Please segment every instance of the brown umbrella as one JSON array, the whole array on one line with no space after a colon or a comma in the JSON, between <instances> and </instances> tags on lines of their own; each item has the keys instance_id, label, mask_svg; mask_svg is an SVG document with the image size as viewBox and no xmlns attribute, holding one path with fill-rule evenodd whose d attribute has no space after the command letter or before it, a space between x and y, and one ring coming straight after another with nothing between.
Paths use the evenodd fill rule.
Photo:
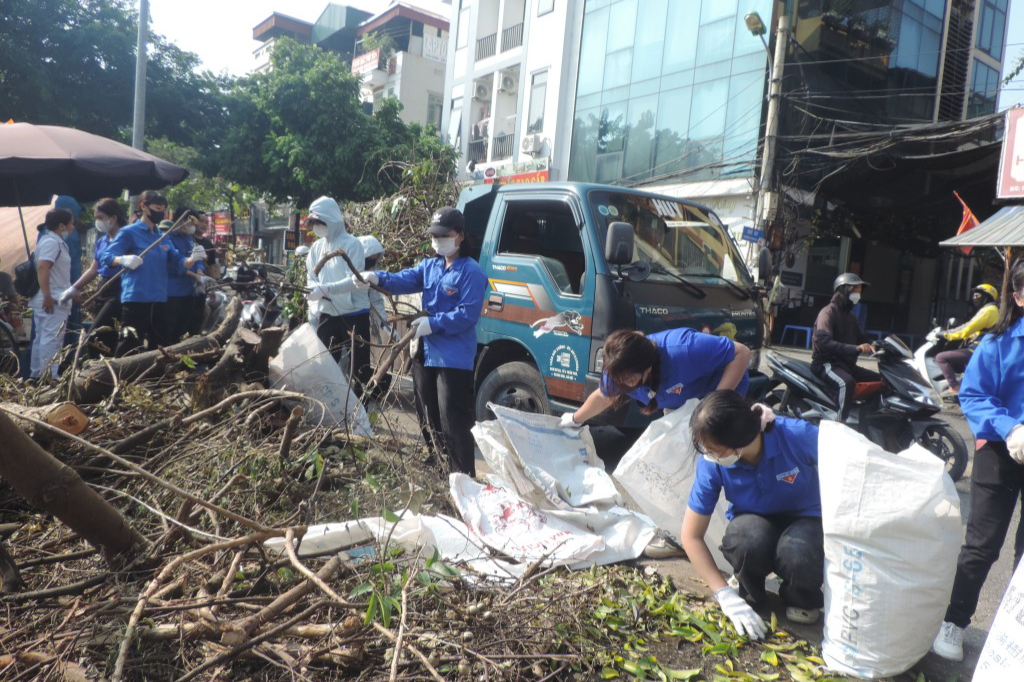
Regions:
<instances>
[{"instance_id":1,"label":"brown umbrella","mask_svg":"<svg viewBox=\"0 0 1024 682\"><path fill-rule=\"evenodd\" d=\"M48 203L54 194L68 194L85 203L107 196L115 196L125 189L133 193L179 183L188 176L188 170L113 140L67 127L36 125L25 123L0 124L0 206L38 205Z\"/></svg>"}]
</instances>

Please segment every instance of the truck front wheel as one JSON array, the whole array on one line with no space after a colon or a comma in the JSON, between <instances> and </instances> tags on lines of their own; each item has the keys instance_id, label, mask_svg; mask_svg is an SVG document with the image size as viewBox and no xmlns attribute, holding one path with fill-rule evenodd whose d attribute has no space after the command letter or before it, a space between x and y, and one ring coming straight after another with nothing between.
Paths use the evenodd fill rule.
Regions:
<instances>
[{"instance_id":1,"label":"truck front wheel","mask_svg":"<svg viewBox=\"0 0 1024 682\"><path fill-rule=\"evenodd\" d=\"M530 413L551 414L543 378L535 367L530 364L516 361L497 366L484 380L476 393L476 413L478 421L482 421L494 419L494 415L487 407L488 402Z\"/></svg>"}]
</instances>

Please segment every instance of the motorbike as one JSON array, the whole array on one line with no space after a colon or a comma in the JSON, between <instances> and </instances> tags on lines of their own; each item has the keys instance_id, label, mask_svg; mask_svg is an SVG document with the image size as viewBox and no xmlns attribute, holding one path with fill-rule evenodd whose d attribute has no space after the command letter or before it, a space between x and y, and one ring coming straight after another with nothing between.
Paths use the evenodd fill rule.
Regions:
<instances>
[{"instance_id":1,"label":"motorbike","mask_svg":"<svg viewBox=\"0 0 1024 682\"><path fill-rule=\"evenodd\" d=\"M941 397L949 389L949 385L935 359L938 353L949 350L955 350L963 347L963 341L947 341L943 335L944 331L957 325L955 319L951 318L948 322L947 327L936 326L933 330L926 335L924 344L914 351L914 367L925 378Z\"/></svg>"},{"instance_id":2,"label":"motorbike","mask_svg":"<svg viewBox=\"0 0 1024 682\"><path fill-rule=\"evenodd\" d=\"M883 381L857 384L846 424L889 452L899 452L916 442L945 462L946 471L955 482L965 473L969 455L964 439L948 424L935 417L942 409L942 402L934 388L914 367L914 355L902 340L893 335L876 344L875 355ZM774 374L771 403L778 414L818 422L823 419L838 420L838 410L832 388L816 376L807 362L770 353L766 357Z\"/></svg>"}]
</instances>

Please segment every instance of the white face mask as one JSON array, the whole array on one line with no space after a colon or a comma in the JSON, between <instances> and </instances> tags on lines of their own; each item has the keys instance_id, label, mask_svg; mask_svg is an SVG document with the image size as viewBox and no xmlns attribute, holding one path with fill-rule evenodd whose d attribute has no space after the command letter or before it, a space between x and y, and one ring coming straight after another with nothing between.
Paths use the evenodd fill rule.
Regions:
<instances>
[{"instance_id":1,"label":"white face mask","mask_svg":"<svg viewBox=\"0 0 1024 682\"><path fill-rule=\"evenodd\" d=\"M189 235L193 235L196 230L195 224L186 224L182 229L185 234Z\"/></svg>"},{"instance_id":2,"label":"white face mask","mask_svg":"<svg viewBox=\"0 0 1024 682\"><path fill-rule=\"evenodd\" d=\"M849 294L849 299L852 304L857 305L861 298L861 293L857 292Z\"/></svg>"},{"instance_id":3,"label":"white face mask","mask_svg":"<svg viewBox=\"0 0 1024 682\"><path fill-rule=\"evenodd\" d=\"M722 458L718 458L709 454L703 454L704 459L710 462L727 468L731 468L739 461L740 457L739 452L733 452L735 453Z\"/></svg>"},{"instance_id":4,"label":"white face mask","mask_svg":"<svg viewBox=\"0 0 1024 682\"><path fill-rule=\"evenodd\" d=\"M98 219L96 219L94 223L95 229L101 233L105 234L109 232L111 227L109 222Z\"/></svg>"},{"instance_id":5,"label":"white face mask","mask_svg":"<svg viewBox=\"0 0 1024 682\"><path fill-rule=\"evenodd\" d=\"M431 243L432 247L439 256L446 257L455 253L459 248L454 237L447 237L443 238L431 237Z\"/></svg>"},{"instance_id":6,"label":"white face mask","mask_svg":"<svg viewBox=\"0 0 1024 682\"><path fill-rule=\"evenodd\" d=\"M325 238L328 233L328 229L326 225L318 224L313 225L313 234L319 238Z\"/></svg>"}]
</instances>

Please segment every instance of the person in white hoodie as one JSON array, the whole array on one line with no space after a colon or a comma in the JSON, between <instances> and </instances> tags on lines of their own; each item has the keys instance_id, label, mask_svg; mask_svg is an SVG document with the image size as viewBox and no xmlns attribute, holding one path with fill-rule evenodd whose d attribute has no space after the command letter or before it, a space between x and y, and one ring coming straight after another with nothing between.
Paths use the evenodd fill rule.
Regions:
<instances>
[{"instance_id":1,"label":"person in white hoodie","mask_svg":"<svg viewBox=\"0 0 1024 682\"><path fill-rule=\"evenodd\" d=\"M334 199L325 196L317 199L311 204L305 223L319 239L313 243L307 256L307 282L311 290L307 296L311 316L317 320L317 335L329 350L336 361L340 362L343 348L351 343L353 375L349 377L355 394L361 397L363 388L372 376L369 341L370 337L370 305L367 292L356 287L353 273L345 259L340 257L331 258L318 274L314 272L315 266L324 255L336 249L343 249L354 267L360 272L365 266L364 250L359 240L348 233L340 207ZM347 373L350 367L342 367Z\"/></svg>"}]
</instances>

